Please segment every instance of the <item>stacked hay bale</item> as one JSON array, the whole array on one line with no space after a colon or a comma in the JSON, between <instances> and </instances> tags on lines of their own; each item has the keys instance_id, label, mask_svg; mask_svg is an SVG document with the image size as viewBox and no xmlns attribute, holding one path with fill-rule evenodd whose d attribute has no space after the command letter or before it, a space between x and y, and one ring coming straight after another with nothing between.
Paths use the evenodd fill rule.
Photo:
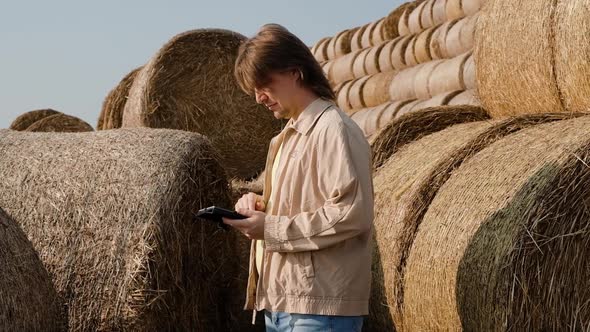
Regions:
<instances>
[{"instance_id":1,"label":"stacked hay bale","mask_svg":"<svg viewBox=\"0 0 590 332\"><path fill-rule=\"evenodd\" d=\"M413 111L433 106L452 105L479 105L475 88L475 68L472 56L475 28L478 22L481 0L419 0L404 4L392 12L386 20L397 22L397 28L391 39L372 38L372 43L355 43L354 37L351 42L350 52L334 57L322 57L321 46L326 45L326 39L320 40L313 50L318 61L324 61L323 67L336 93L338 105L360 123L372 118L370 122L376 123L382 112L393 104L400 108L405 107L404 111ZM366 127L365 135L369 137L378 131L381 127ZM365 30L378 29L380 20L367 26ZM356 35L361 34L362 28L357 31ZM356 48L351 45L364 46Z\"/></svg>"},{"instance_id":2,"label":"stacked hay bale","mask_svg":"<svg viewBox=\"0 0 590 332\"><path fill-rule=\"evenodd\" d=\"M475 62L477 69L477 79L479 92L482 102L494 116L500 117L525 112L542 112L553 111L574 112L587 111L590 104L590 85L587 79L590 66L587 60L590 25L587 18L590 10L586 1L567 1L561 0L549 2L497 0L489 0L481 14L481 19L476 32Z\"/></svg>"},{"instance_id":3,"label":"stacked hay bale","mask_svg":"<svg viewBox=\"0 0 590 332\"><path fill-rule=\"evenodd\" d=\"M413 244L409 250L405 270L403 300L403 325L406 330L424 331L433 330L467 330L471 331L502 330L536 331L547 330L586 330L590 322L590 310L587 305L590 300L590 272L589 267L590 220L586 202L590 197L590 173L588 168L590 143L587 133L590 117L586 116L528 128L492 143L457 167L436 193L415 232Z\"/></svg>"},{"instance_id":4,"label":"stacked hay bale","mask_svg":"<svg viewBox=\"0 0 590 332\"><path fill-rule=\"evenodd\" d=\"M97 125L97 130L115 129L122 127L123 114L124 108L129 95L129 92L135 78L142 67L138 67L129 73L120 81L116 87L111 90L105 98L103 102Z\"/></svg>"},{"instance_id":5,"label":"stacked hay bale","mask_svg":"<svg viewBox=\"0 0 590 332\"><path fill-rule=\"evenodd\" d=\"M60 114L62 113L49 108L47 109L42 109L30 111L20 115L14 120L9 127L9 129L20 131L24 131L30 126L37 121L50 116Z\"/></svg>"},{"instance_id":6,"label":"stacked hay bale","mask_svg":"<svg viewBox=\"0 0 590 332\"><path fill-rule=\"evenodd\" d=\"M56 111L52 109L41 109L24 113L15 119L10 126L10 129L19 131L40 132L86 132L95 130L89 124L79 118Z\"/></svg>"},{"instance_id":7,"label":"stacked hay bale","mask_svg":"<svg viewBox=\"0 0 590 332\"><path fill-rule=\"evenodd\" d=\"M62 305L49 276L32 245L17 223L5 212L5 211L0 208L0 261L2 265L0 272L0 326L3 331L65 331L67 327Z\"/></svg>"},{"instance_id":8,"label":"stacked hay bale","mask_svg":"<svg viewBox=\"0 0 590 332\"><path fill-rule=\"evenodd\" d=\"M235 279L238 267L234 232L222 232L215 224L193 217L199 209L211 205L230 206L228 188L224 173L208 140L201 135L175 130L135 128L72 134L29 133L6 130L0 131L0 150L4 151L0 164L4 174L0 182L0 203L22 228L36 249L68 311L69 327L72 331L127 330L157 331L168 330L239 330L237 318L242 315L243 291L236 290ZM234 299L239 291L239 303Z\"/></svg>"},{"instance_id":9,"label":"stacked hay bale","mask_svg":"<svg viewBox=\"0 0 590 332\"><path fill-rule=\"evenodd\" d=\"M380 133L389 135L390 145L386 150L397 152L383 162L383 158L377 158L376 163L379 167L375 176L376 212L375 223L376 252L374 256L372 298L370 313L370 331L393 331L393 325L398 330L436 330L435 325L417 327L406 324L405 300L406 287L405 280L407 259L423 217L439 189L462 163L492 143L508 135L528 127L548 122L571 118L572 114L557 114L529 115L497 122L483 121L455 125L449 128L427 136L414 143L398 146L405 143L404 135L399 129ZM438 116L444 119L431 119L428 123L445 123L444 117L449 117L441 112ZM447 307L437 306L439 310L448 310ZM421 312L414 312L413 316L420 316ZM453 330L445 328L437 327L442 330ZM448 245L452 247L452 240Z\"/></svg>"},{"instance_id":10,"label":"stacked hay bale","mask_svg":"<svg viewBox=\"0 0 590 332\"><path fill-rule=\"evenodd\" d=\"M179 129L197 132L208 137L220 156L220 162L231 178L250 179L261 171L265 163L269 140L280 131L281 123L274 118L271 113L256 103L254 98L247 95L240 89L233 75L233 69L240 43L244 41L245 37L237 33L225 30L213 29L200 29L179 34L166 43L137 74L130 89L123 113L123 128L143 127Z\"/></svg>"}]
</instances>

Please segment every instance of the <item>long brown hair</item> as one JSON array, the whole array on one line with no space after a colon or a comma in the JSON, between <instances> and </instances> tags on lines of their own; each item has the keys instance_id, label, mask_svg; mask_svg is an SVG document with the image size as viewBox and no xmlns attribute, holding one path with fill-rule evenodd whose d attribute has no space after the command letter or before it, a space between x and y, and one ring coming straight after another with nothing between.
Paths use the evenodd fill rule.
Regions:
<instances>
[{"instance_id":1,"label":"long brown hair","mask_svg":"<svg viewBox=\"0 0 590 332\"><path fill-rule=\"evenodd\" d=\"M321 67L312 54L309 48L297 37L282 26L277 24L265 24L255 36L242 43L235 63L234 74L239 85L245 92L252 95L256 87L264 86L268 81L269 74L291 70L298 70L301 75L300 82L319 96L334 101L335 95Z\"/></svg>"}]
</instances>

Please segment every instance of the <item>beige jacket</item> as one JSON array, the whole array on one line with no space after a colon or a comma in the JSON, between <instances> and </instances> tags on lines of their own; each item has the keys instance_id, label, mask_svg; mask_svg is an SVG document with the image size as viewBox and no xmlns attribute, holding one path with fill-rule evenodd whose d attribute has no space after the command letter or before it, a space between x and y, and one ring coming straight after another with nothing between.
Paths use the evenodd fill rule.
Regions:
<instances>
[{"instance_id":1,"label":"beige jacket","mask_svg":"<svg viewBox=\"0 0 590 332\"><path fill-rule=\"evenodd\" d=\"M323 99L317 99L305 109L296 121L290 120L284 130L271 141L266 164L266 170L271 168L279 146L284 144L275 179L270 179L271 171L266 172L264 195L264 201L273 200L271 211L267 211L264 239L265 249L260 277L255 266L255 240L251 246L249 274L245 309L267 310L294 313L352 316L368 314L368 302L371 280L373 201L372 167L370 147L361 130L351 119L331 102ZM273 187L273 197L269 197L271 182Z\"/></svg>"}]
</instances>

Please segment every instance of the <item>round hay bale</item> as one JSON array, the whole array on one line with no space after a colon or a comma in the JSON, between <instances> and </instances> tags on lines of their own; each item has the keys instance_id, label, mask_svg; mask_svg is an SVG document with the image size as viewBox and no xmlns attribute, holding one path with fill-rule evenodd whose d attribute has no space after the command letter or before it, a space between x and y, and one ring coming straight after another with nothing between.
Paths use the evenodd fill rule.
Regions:
<instances>
[{"instance_id":1,"label":"round hay bale","mask_svg":"<svg viewBox=\"0 0 590 332\"><path fill-rule=\"evenodd\" d=\"M424 63L433 60L430 49L431 40L433 35L436 30L436 27L431 27L421 32L421 33L416 36L416 40L414 48L416 59L418 63Z\"/></svg>"},{"instance_id":2,"label":"round hay bale","mask_svg":"<svg viewBox=\"0 0 590 332\"><path fill-rule=\"evenodd\" d=\"M398 118L406 114L413 112L415 106L422 102L420 101L422 100L412 99L414 100L409 100L409 102L402 106L398 111L396 115L396 118Z\"/></svg>"},{"instance_id":3,"label":"round hay bale","mask_svg":"<svg viewBox=\"0 0 590 332\"><path fill-rule=\"evenodd\" d=\"M400 70L410 66L406 62L405 57L406 51L409 46L410 42L414 36L412 35L408 35L402 37L396 42L391 55L391 61L393 66L395 70Z\"/></svg>"},{"instance_id":4,"label":"round hay bale","mask_svg":"<svg viewBox=\"0 0 590 332\"><path fill-rule=\"evenodd\" d=\"M323 55L319 50L320 50L320 45L323 45L324 42L330 38L328 37L323 37L314 44L310 50L314 57L318 62L322 62L326 61L325 57Z\"/></svg>"},{"instance_id":5,"label":"round hay bale","mask_svg":"<svg viewBox=\"0 0 590 332\"><path fill-rule=\"evenodd\" d=\"M412 111L414 111L431 107L443 106L447 105L452 99L463 91L461 89L456 91L446 92L436 95L431 98L427 100L422 101L413 107Z\"/></svg>"},{"instance_id":6,"label":"round hay bale","mask_svg":"<svg viewBox=\"0 0 590 332\"><path fill-rule=\"evenodd\" d=\"M378 169L403 145L458 123L462 123L488 120L489 116L485 110L479 107L463 106L458 107L454 106L440 106L406 114L400 114L403 107L399 110L397 118L380 131L379 135L371 146L373 153L373 165L374 169ZM413 103L409 103L405 105L410 105Z\"/></svg>"},{"instance_id":7,"label":"round hay bale","mask_svg":"<svg viewBox=\"0 0 590 332\"><path fill-rule=\"evenodd\" d=\"M412 99L416 99L416 94L414 88L414 81L416 77L417 73L420 69L422 65L404 69L396 73L392 80L390 85L389 92L390 100L399 101L409 100Z\"/></svg>"},{"instance_id":8,"label":"round hay bale","mask_svg":"<svg viewBox=\"0 0 590 332\"><path fill-rule=\"evenodd\" d=\"M364 25L355 30L351 37L351 51L355 51L363 49L361 40L368 25Z\"/></svg>"},{"instance_id":9,"label":"round hay bale","mask_svg":"<svg viewBox=\"0 0 590 332\"><path fill-rule=\"evenodd\" d=\"M422 11L424 10L426 3L426 1L422 1L421 3L417 5L417 7L413 9L408 18L408 24L409 32L412 34L416 34L425 29L422 25L421 19L422 15Z\"/></svg>"},{"instance_id":10,"label":"round hay bale","mask_svg":"<svg viewBox=\"0 0 590 332\"><path fill-rule=\"evenodd\" d=\"M123 113L126 102L128 98L130 88L135 78L142 67L138 67L129 73L119 82L117 86L110 91L103 102L101 112L103 122L101 127L99 117L99 126L97 126L97 130L102 130L120 128L122 125Z\"/></svg>"},{"instance_id":11,"label":"round hay bale","mask_svg":"<svg viewBox=\"0 0 590 332\"><path fill-rule=\"evenodd\" d=\"M327 37L320 39L316 45L315 52L313 53L315 58L318 62L322 62L327 61L329 60L328 53L328 46L332 38L333 37Z\"/></svg>"},{"instance_id":12,"label":"round hay bale","mask_svg":"<svg viewBox=\"0 0 590 332\"><path fill-rule=\"evenodd\" d=\"M404 11L410 4L409 2L403 4L399 6L387 15L384 19L383 26L383 35L385 40L391 40L400 36L399 29L399 22L402 16Z\"/></svg>"},{"instance_id":13,"label":"round hay bale","mask_svg":"<svg viewBox=\"0 0 590 332\"><path fill-rule=\"evenodd\" d=\"M367 75L371 75L379 73L383 71L380 67L379 61L380 55L386 43L381 43L380 45L369 48L369 50L365 59L365 67Z\"/></svg>"},{"instance_id":14,"label":"round hay bale","mask_svg":"<svg viewBox=\"0 0 590 332\"><path fill-rule=\"evenodd\" d=\"M30 126L37 121L47 117L53 115L61 114L62 113L52 109L38 109L40 110L35 110L24 113L19 116L13 121L9 127L9 129L20 131L24 131Z\"/></svg>"},{"instance_id":15,"label":"round hay bale","mask_svg":"<svg viewBox=\"0 0 590 332\"><path fill-rule=\"evenodd\" d=\"M431 89L430 81L432 76L436 69L444 64L446 60L434 60L429 62L421 64L418 69L415 76L412 88L417 99L425 100L430 98L435 95L447 91L456 90L458 89L452 89L440 91ZM441 76L436 76L436 80ZM446 76L442 78L446 80Z\"/></svg>"},{"instance_id":16,"label":"round hay bale","mask_svg":"<svg viewBox=\"0 0 590 332\"><path fill-rule=\"evenodd\" d=\"M219 29L200 29L179 34L166 43L139 73L132 86L125 108L122 127L144 127L178 129L197 132L207 136L220 155L220 161L230 178L234 177L247 179L258 173L264 168L268 143L272 137L280 131L281 122L275 119L271 113L240 89L233 75L233 71L239 45L246 39L238 33Z\"/></svg>"},{"instance_id":17,"label":"round hay bale","mask_svg":"<svg viewBox=\"0 0 590 332\"><path fill-rule=\"evenodd\" d=\"M366 48L359 52L359 54L354 58L353 63L353 69L352 67L354 77L356 78L360 78L364 76L368 75L368 73L365 67L366 59L370 50L370 48Z\"/></svg>"},{"instance_id":18,"label":"round hay bale","mask_svg":"<svg viewBox=\"0 0 590 332\"><path fill-rule=\"evenodd\" d=\"M460 39L463 51L464 52L473 49L474 45L475 31L480 14L479 12L471 16L464 17L465 22L460 32Z\"/></svg>"},{"instance_id":19,"label":"round hay bale","mask_svg":"<svg viewBox=\"0 0 590 332\"><path fill-rule=\"evenodd\" d=\"M528 127L565 118L564 116L544 115L511 119L506 121L480 121L463 124L457 124L404 146L383 165L375 174L376 227L375 232L378 252L376 253L373 267L374 275L378 276L373 281L373 298L388 299L385 303L374 302L371 308L374 320L385 322L393 316L397 330L406 330L402 313L404 296L404 276L407 259L415 236L424 215L439 189L462 163L494 142L510 134Z\"/></svg>"},{"instance_id":20,"label":"round hay bale","mask_svg":"<svg viewBox=\"0 0 590 332\"><path fill-rule=\"evenodd\" d=\"M349 94L349 92L353 82L353 80L352 80L342 83L341 83L341 84L336 91L337 100L337 104L340 109L347 113L351 110L353 109L350 103Z\"/></svg>"},{"instance_id":21,"label":"round hay bale","mask_svg":"<svg viewBox=\"0 0 590 332\"><path fill-rule=\"evenodd\" d=\"M481 104L479 100L475 89L470 89L472 90L467 90L460 93L453 98L448 102L448 105L464 105L481 106Z\"/></svg>"},{"instance_id":22,"label":"round hay bale","mask_svg":"<svg viewBox=\"0 0 590 332\"><path fill-rule=\"evenodd\" d=\"M396 44L402 37L398 37L394 39L387 41L383 46L379 55L378 61L379 69L383 72L393 71L394 67L392 61L392 56L394 48Z\"/></svg>"},{"instance_id":23,"label":"round hay bale","mask_svg":"<svg viewBox=\"0 0 590 332\"><path fill-rule=\"evenodd\" d=\"M35 122L28 127L25 131L30 132L72 132L86 132L95 130L89 124L79 118L61 113L58 114L50 115Z\"/></svg>"},{"instance_id":24,"label":"round hay bale","mask_svg":"<svg viewBox=\"0 0 590 332\"><path fill-rule=\"evenodd\" d=\"M355 112L352 118L358 125L363 131L366 137L370 137L379 129L378 125L382 114L389 105L390 104L386 103L375 107L364 108Z\"/></svg>"},{"instance_id":25,"label":"round hay bale","mask_svg":"<svg viewBox=\"0 0 590 332\"><path fill-rule=\"evenodd\" d=\"M474 15L475 13L479 12L481 8L484 1L485 0L462 0L461 4L462 6L463 11L466 16Z\"/></svg>"},{"instance_id":26,"label":"round hay bale","mask_svg":"<svg viewBox=\"0 0 590 332\"><path fill-rule=\"evenodd\" d=\"M336 84L350 80L355 78L353 70L353 65L356 58L362 51L354 51L335 60L333 60L333 64L329 67L330 71L328 74L328 79Z\"/></svg>"},{"instance_id":27,"label":"round hay bale","mask_svg":"<svg viewBox=\"0 0 590 332\"><path fill-rule=\"evenodd\" d=\"M476 16L466 17L461 19L449 29L445 42L448 57L453 57L466 52L472 50L474 46L474 32L479 15L474 15Z\"/></svg>"},{"instance_id":28,"label":"round hay bale","mask_svg":"<svg viewBox=\"0 0 590 332\"><path fill-rule=\"evenodd\" d=\"M263 195L265 171L264 171L253 179L247 181L239 179L233 179L230 181L232 208L236 204L239 199L245 194L252 192L259 195ZM248 263L246 260L246 264ZM248 254L249 256L249 249Z\"/></svg>"},{"instance_id":29,"label":"round hay bale","mask_svg":"<svg viewBox=\"0 0 590 332\"><path fill-rule=\"evenodd\" d=\"M494 0L487 3L482 10L477 25L474 51L478 91L480 99L485 108L495 117L514 115L518 113L545 113L565 110L560 99L560 91L556 82L553 60L552 31L554 8L553 2L528 2L504 0ZM568 76L572 69L568 66Z\"/></svg>"},{"instance_id":30,"label":"round hay bale","mask_svg":"<svg viewBox=\"0 0 590 332\"><path fill-rule=\"evenodd\" d=\"M361 48L364 49L368 48L374 45L373 42L374 31L378 22L379 21L375 21L368 24L361 37Z\"/></svg>"},{"instance_id":31,"label":"round hay bale","mask_svg":"<svg viewBox=\"0 0 590 332\"><path fill-rule=\"evenodd\" d=\"M340 32L335 36L331 39L327 46L327 55L329 60L333 60L351 52L351 48L350 43L352 34L356 30L352 29L347 29Z\"/></svg>"},{"instance_id":32,"label":"round hay bale","mask_svg":"<svg viewBox=\"0 0 590 332\"><path fill-rule=\"evenodd\" d=\"M353 109L361 109L366 107L364 93L364 87L365 83L369 80L370 76L365 76L360 78L359 78L352 81L348 94L349 102Z\"/></svg>"},{"instance_id":33,"label":"round hay bale","mask_svg":"<svg viewBox=\"0 0 590 332\"><path fill-rule=\"evenodd\" d=\"M427 0L421 13L421 25L423 29L427 29L433 26L434 26L433 9L433 7L435 0Z\"/></svg>"},{"instance_id":34,"label":"round hay bale","mask_svg":"<svg viewBox=\"0 0 590 332\"><path fill-rule=\"evenodd\" d=\"M363 102L366 107L375 107L385 103L390 100L389 89L390 86L395 74L394 72L386 72L384 73L379 73L369 76L363 86Z\"/></svg>"},{"instance_id":35,"label":"round hay bale","mask_svg":"<svg viewBox=\"0 0 590 332\"><path fill-rule=\"evenodd\" d=\"M588 19L590 12L587 1L559 1L555 9L553 30L555 34L554 57L554 69L556 77L556 83L559 89L565 110L572 112L581 112L588 111L590 104L590 83L588 79L590 68L588 61L588 55L590 51L590 43L589 39L590 23Z\"/></svg>"},{"instance_id":36,"label":"round hay bale","mask_svg":"<svg viewBox=\"0 0 590 332\"><path fill-rule=\"evenodd\" d=\"M478 86L477 85L475 70L475 65L473 55L469 55L464 64L463 69L463 78L464 84L466 89L474 89Z\"/></svg>"},{"instance_id":37,"label":"round hay bale","mask_svg":"<svg viewBox=\"0 0 590 332\"><path fill-rule=\"evenodd\" d=\"M0 180L0 204L19 223L39 254L68 310L69 329L73 331L132 331L209 330L222 331L237 330L233 320L241 314L244 293L240 293L238 307L231 306L240 290L232 288L233 278L238 274L233 232L223 232L213 223L195 218L194 214L201 208L213 205L230 207L230 196L224 171L217 161L217 155L207 138L198 134L176 130L138 128L60 135L52 133L31 133L0 131L0 148L5 154L0 161L0 168L5 175Z\"/></svg>"},{"instance_id":38,"label":"round hay bale","mask_svg":"<svg viewBox=\"0 0 590 332\"><path fill-rule=\"evenodd\" d=\"M0 260L3 266L0 270L0 325L4 331L65 331L67 327L67 322L61 301L58 297L55 289L48 274L32 244L20 227L4 210L0 208Z\"/></svg>"},{"instance_id":39,"label":"round hay bale","mask_svg":"<svg viewBox=\"0 0 590 332\"><path fill-rule=\"evenodd\" d=\"M397 117L397 115L400 109L407 104L412 102L412 100L407 100L405 101L397 101L389 102L385 105L387 105L380 118L377 126L379 131L384 128L387 124Z\"/></svg>"},{"instance_id":40,"label":"round hay bale","mask_svg":"<svg viewBox=\"0 0 590 332\"><path fill-rule=\"evenodd\" d=\"M447 45L446 41L450 30L459 20L452 20L444 23L436 28L431 38L430 51L432 59L443 59L450 58L449 53L447 49Z\"/></svg>"},{"instance_id":41,"label":"round hay bale","mask_svg":"<svg viewBox=\"0 0 590 332\"><path fill-rule=\"evenodd\" d=\"M448 0L434 0L433 9L432 8L433 16L433 25L438 25L442 24L447 21L446 10L446 5Z\"/></svg>"},{"instance_id":42,"label":"round hay bale","mask_svg":"<svg viewBox=\"0 0 590 332\"><path fill-rule=\"evenodd\" d=\"M383 28L385 18L379 19L376 23L375 27L372 32L371 41L372 42L371 46L376 46L381 44L386 41Z\"/></svg>"},{"instance_id":43,"label":"round hay bale","mask_svg":"<svg viewBox=\"0 0 590 332\"><path fill-rule=\"evenodd\" d=\"M447 20L451 20L464 17L465 15L462 5L463 0L448 0L446 6L446 12Z\"/></svg>"},{"instance_id":44,"label":"round hay bale","mask_svg":"<svg viewBox=\"0 0 590 332\"><path fill-rule=\"evenodd\" d=\"M466 86L464 78L464 71L466 62L471 56L471 51L447 60L437 60L442 62L430 72L427 80L428 92L431 95L436 95L445 92L459 90L465 90Z\"/></svg>"},{"instance_id":45,"label":"round hay bale","mask_svg":"<svg viewBox=\"0 0 590 332\"><path fill-rule=\"evenodd\" d=\"M412 34L411 33L409 29L409 17L411 13L415 7L415 3L413 2L408 2L408 5L403 11L398 24L398 31L400 36L404 36Z\"/></svg>"},{"instance_id":46,"label":"round hay bale","mask_svg":"<svg viewBox=\"0 0 590 332\"><path fill-rule=\"evenodd\" d=\"M405 65L409 67L417 66L418 62L418 61L416 57L415 48L417 37L417 35L413 35L408 44L405 50L404 59Z\"/></svg>"},{"instance_id":47,"label":"round hay bale","mask_svg":"<svg viewBox=\"0 0 590 332\"><path fill-rule=\"evenodd\" d=\"M423 217L410 250L405 271L404 308L404 326L411 330L452 330L485 331L493 330L544 331L584 330L590 323L590 309L586 306L590 299L590 270L581 267L588 267L589 215L586 205L590 176L588 169L590 143L586 132L590 124L590 117L585 117L534 126L498 140L460 165L439 189Z\"/></svg>"}]
</instances>

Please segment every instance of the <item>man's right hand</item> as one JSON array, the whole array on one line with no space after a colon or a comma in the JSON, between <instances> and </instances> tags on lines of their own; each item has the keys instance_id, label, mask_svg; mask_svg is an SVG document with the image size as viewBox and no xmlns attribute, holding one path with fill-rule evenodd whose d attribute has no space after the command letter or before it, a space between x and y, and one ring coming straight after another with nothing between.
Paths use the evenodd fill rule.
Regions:
<instances>
[{"instance_id":1,"label":"man's right hand","mask_svg":"<svg viewBox=\"0 0 590 332\"><path fill-rule=\"evenodd\" d=\"M264 201L262 196L251 192L243 195L238 201L235 206L236 212L240 208L251 210L264 212L266 208Z\"/></svg>"}]
</instances>

